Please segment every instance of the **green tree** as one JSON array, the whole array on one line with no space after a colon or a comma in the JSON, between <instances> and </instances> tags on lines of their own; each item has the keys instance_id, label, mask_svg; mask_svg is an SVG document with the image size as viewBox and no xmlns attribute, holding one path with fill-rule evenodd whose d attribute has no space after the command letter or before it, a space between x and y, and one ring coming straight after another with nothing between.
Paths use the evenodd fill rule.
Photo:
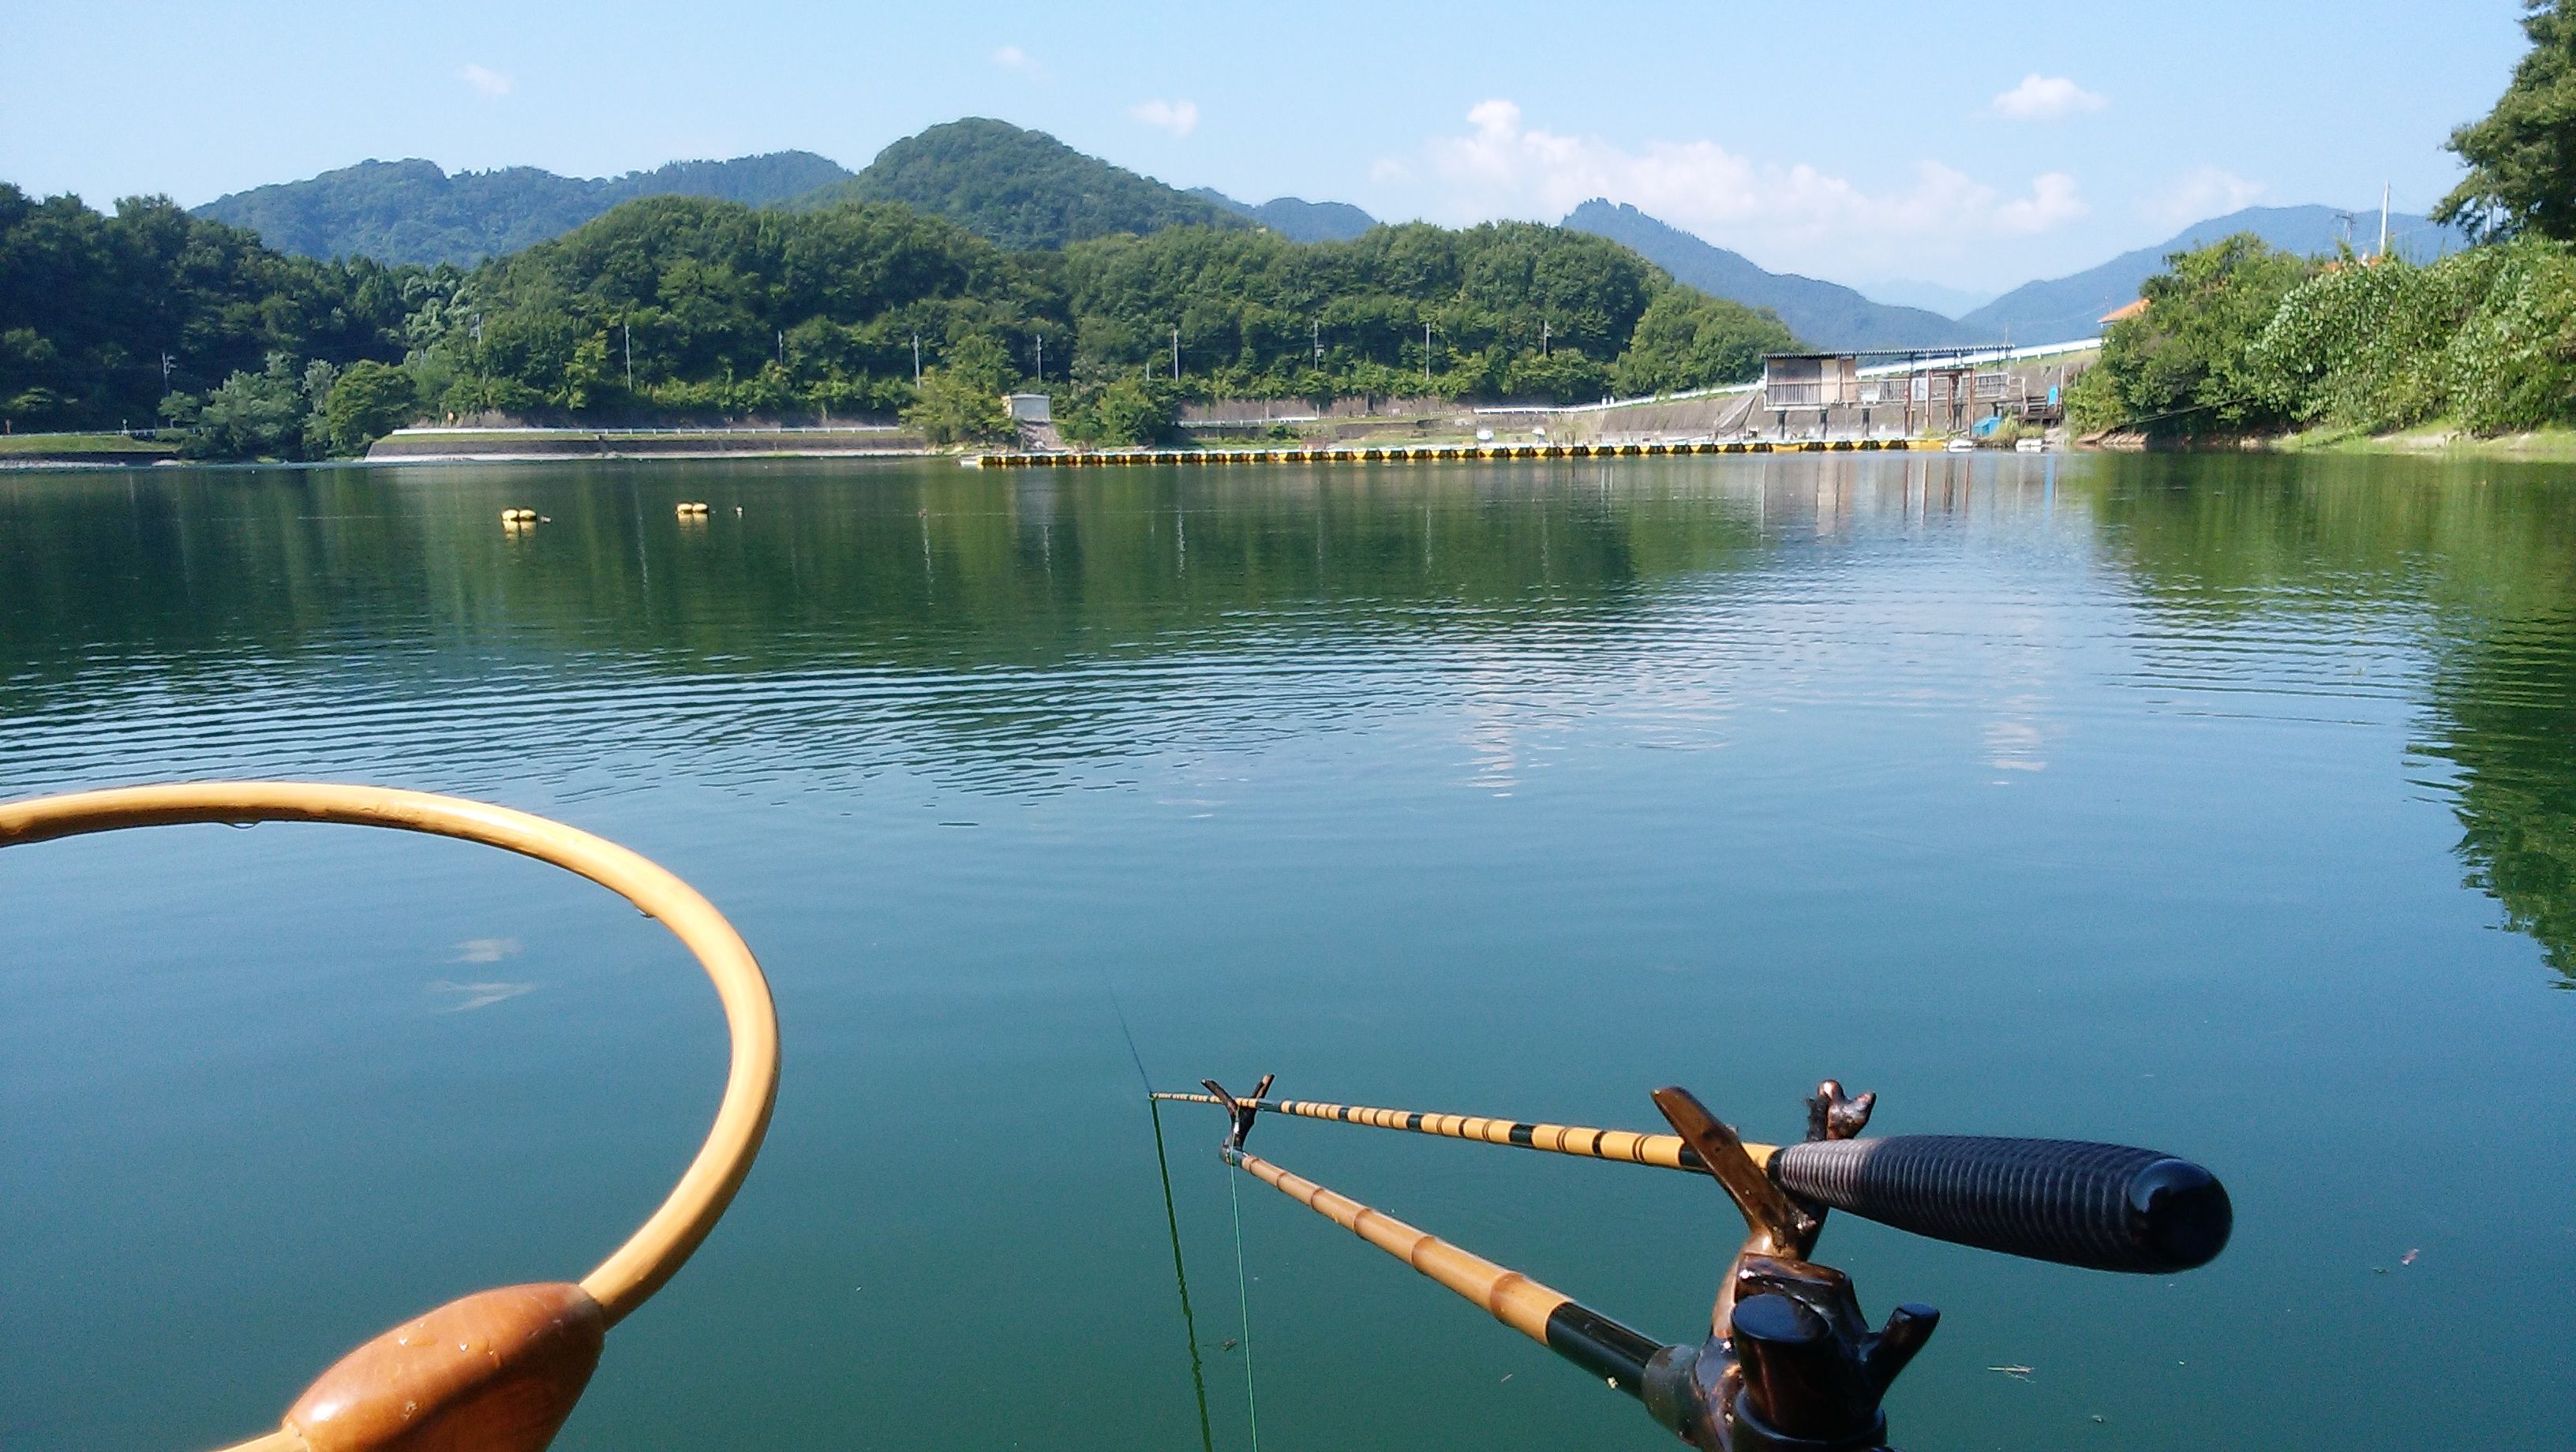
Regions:
<instances>
[{"instance_id":1,"label":"green tree","mask_svg":"<svg viewBox=\"0 0 2576 1452\"><path fill-rule=\"evenodd\" d=\"M329 452L341 455L360 455L377 439L408 423L417 415L417 395L413 378L403 369L365 359L342 371L325 396L318 417Z\"/></svg>"},{"instance_id":2,"label":"green tree","mask_svg":"<svg viewBox=\"0 0 2576 1452\"><path fill-rule=\"evenodd\" d=\"M311 401L293 358L283 352L271 354L262 372L237 371L201 401L187 395L175 395L164 406L171 420L190 431L181 451L188 457L224 460L291 459L302 456Z\"/></svg>"},{"instance_id":3,"label":"green tree","mask_svg":"<svg viewBox=\"0 0 2576 1452\"><path fill-rule=\"evenodd\" d=\"M1134 377L1122 377L1108 384L1090 406L1087 433L1096 441L1114 446L1152 444L1166 442L1177 429L1178 415L1177 401L1168 385L1159 389Z\"/></svg>"},{"instance_id":4,"label":"green tree","mask_svg":"<svg viewBox=\"0 0 2576 1452\"><path fill-rule=\"evenodd\" d=\"M94 429L150 419L170 391L205 393L236 372L258 373L271 351L341 363L364 357L400 359L406 275L363 260L343 264L279 255L247 231L190 217L165 198L126 199L104 216L70 195L39 200L0 182L0 406L15 424Z\"/></svg>"},{"instance_id":5,"label":"green tree","mask_svg":"<svg viewBox=\"0 0 2576 1452\"><path fill-rule=\"evenodd\" d=\"M1543 399L1562 404L1600 401L1610 390L1610 371L1575 348L1561 348L1545 354L1525 352L1511 359L1502 372L1501 391L1507 397L1522 399Z\"/></svg>"},{"instance_id":6,"label":"green tree","mask_svg":"<svg viewBox=\"0 0 2576 1452\"><path fill-rule=\"evenodd\" d=\"M2287 295L2310 276L2311 264L2248 233L2167 257L2167 271L2150 278L2141 289L2149 307L2142 315L2113 324L2105 334L2100 364L2087 375L2070 406L2070 419L2087 432L2120 423L2165 436L2223 433L2276 424L2286 415L2255 348Z\"/></svg>"},{"instance_id":7,"label":"green tree","mask_svg":"<svg viewBox=\"0 0 2576 1452\"><path fill-rule=\"evenodd\" d=\"M2525 0L2524 30L2532 44L2493 110L2483 120L2455 129L2447 145L2469 166L2469 174L2433 209L2434 220L2463 223L2489 239L2529 232L2560 240L2576 240L2576 8L2567 0Z\"/></svg>"},{"instance_id":8,"label":"green tree","mask_svg":"<svg viewBox=\"0 0 2576 1452\"><path fill-rule=\"evenodd\" d=\"M2461 325L2440 354L2447 398L2462 423L2473 432L2496 433L2566 422L2576 415L2576 257L2566 245L2531 236L2497 248L2477 249L2495 255L2475 311Z\"/></svg>"},{"instance_id":9,"label":"green tree","mask_svg":"<svg viewBox=\"0 0 2576 1452\"><path fill-rule=\"evenodd\" d=\"M976 333L953 345L946 363L926 370L917 400L903 415L906 421L921 429L931 442L940 445L1009 439L1016 431L1002 397L1008 385L1008 359L997 342Z\"/></svg>"},{"instance_id":10,"label":"green tree","mask_svg":"<svg viewBox=\"0 0 2576 1452\"><path fill-rule=\"evenodd\" d=\"M1675 285L1660 292L1638 320L1629 347L1614 369L1617 388L1628 395L1676 392L1748 381L1760 375L1764 353L1789 351L1797 345L1794 337L1776 315Z\"/></svg>"}]
</instances>

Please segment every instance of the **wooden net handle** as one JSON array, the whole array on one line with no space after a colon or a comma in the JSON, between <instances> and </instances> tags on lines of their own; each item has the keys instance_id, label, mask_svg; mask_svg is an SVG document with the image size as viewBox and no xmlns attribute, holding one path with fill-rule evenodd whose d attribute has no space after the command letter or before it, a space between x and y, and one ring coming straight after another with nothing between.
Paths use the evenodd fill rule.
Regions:
<instances>
[{"instance_id":1,"label":"wooden net handle","mask_svg":"<svg viewBox=\"0 0 2576 1452\"><path fill-rule=\"evenodd\" d=\"M129 827L193 823L323 822L399 829L481 843L548 862L613 890L671 931L694 955L715 986L727 1019L731 1048L725 1089L707 1139L670 1194L647 1222L578 1283L611 1326L625 1317L668 1281L713 1228L740 1186L760 1146L773 1108L779 1060L776 1013L765 979L748 946L710 902L680 879L642 856L593 835L535 815L454 797L359 785L301 782L204 782L91 791L0 804L0 847Z\"/></svg>"}]
</instances>

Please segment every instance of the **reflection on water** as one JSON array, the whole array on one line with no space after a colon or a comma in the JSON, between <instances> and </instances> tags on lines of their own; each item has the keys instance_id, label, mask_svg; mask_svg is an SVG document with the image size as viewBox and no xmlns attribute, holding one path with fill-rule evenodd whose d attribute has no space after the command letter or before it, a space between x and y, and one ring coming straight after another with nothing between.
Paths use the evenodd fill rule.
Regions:
<instances>
[{"instance_id":1,"label":"reflection on water","mask_svg":"<svg viewBox=\"0 0 2576 1452\"><path fill-rule=\"evenodd\" d=\"M2245 619L2284 611L2353 623L2348 638L2328 638L2315 667L2325 673L2365 671L2352 656L2380 618L2408 620L2402 647L2424 659L2406 694L2426 707L2419 749L2457 769L2442 788L2454 798L2468 880L2500 901L2509 925L2536 938L2568 986L2576 986L2576 493L2530 469L2463 466L2429 478L2419 464L2354 460L2325 471L2280 460L2147 460L2102 501L2107 535L2163 609L2192 624L2196 643Z\"/></svg>"},{"instance_id":2,"label":"reflection on water","mask_svg":"<svg viewBox=\"0 0 2576 1452\"><path fill-rule=\"evenodd\" d=\"M2207 1159L2230 1180L2243 1220L2226 1259L2169 1283L2034 1268L1839 1223L1825 1241L1873 1309L1919 1297L1950 1315L1890 1406L1909 1446L2542 1445L2562 1435L2576 1381L2523 1340L2576 1270L2576 1163L2530 1129L2567 1120L2576 931L2576 489L2544 472L2362 460L1938 457L991 475L932 464L143 472L0 477L0 795L187 775L315 775L460 791L556 814L660 856L727 907L771 970L787 1032L787 1078L767 1157L702 1259L619 1333L562 1446L1189 1446L1198 1438L1153 1155L1112 989L1157 1080L1279 1072L1294 1094L1637 1125L1646 1087L1681 1080L1754 1131L1794 1133L1798 1095L1826 1072L1884 1092L1883 1127L2132 1138ZM323 1361L402 1314L477 1286L577 1272L657 1198L702 1131L721 1060L707 1002L652 927L525 867L452 849L270 828L137 834L0 854L0 1446L206 1445L262 1426ZM1658 1445L1645 1418L1273 1195L1242 1204L1266 1438L1313 1447ZM1675 1339L1700 1320L1727 1238L1704 1184L1278 1124L1265 1153ZM1214 1124L1172 1114L1174 1187L1192 1279L1234 1273ZM1232 1313L1198 1318L1212 1389L1235 1386ZM1240 1405L1217 1405L1218 1441L1247 1446ZM2392 1324L2450 1348L2436 1376Z\"/></svg>"}]
</instances>

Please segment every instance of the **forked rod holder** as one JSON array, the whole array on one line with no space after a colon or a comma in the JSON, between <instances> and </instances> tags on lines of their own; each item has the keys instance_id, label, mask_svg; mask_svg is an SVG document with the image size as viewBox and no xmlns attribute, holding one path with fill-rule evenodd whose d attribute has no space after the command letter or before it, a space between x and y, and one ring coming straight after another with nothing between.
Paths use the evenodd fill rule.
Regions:
<instances>
[{"instance_id":1,"label":"forked rod holder","mask_svg":"<svg viewBox=\"0 0 2576 1452\"><path fill-rule=\"evenodd\" d=\"M1708 1338L1698 1347L1668 1346L1648 1364L1644 1401L1657 1420L1705 1452L1833 1452L1881 1447L1887 1438L1882 1396L1938 1325L1939 1311L1913 1303L1897 1307L1883 1328L1871 1330L1844 1273L1809 1261L1826 1209L1788 1194L1747 1152L1739 1137L1686 1090L1669 1086L1653 1095L1657 1107L1733 1201L1748 1227L1746 1237L1718 1290ZM1875 1095L1846 1098L1839 1084L1828 1079L1809 1102L1809 1142L1849 1140L1866 1125Z\"/></svg>"},{"instance_id":2,"label":"forked rod holder","mask_svg":"<svg viewBox=\"0 0 2576 1452\"><path fill-rule=\"evenodd\" d=\"M1231 1116L1222 1158L1398 1258L1646 1406L1658 1421L1704 1452L1862 1452L1885 1447L1884 1392L1937 1327L1937 1310L1903 1304L1872 1331L1844 1274L1808 1260L1829 1208L1934 1238L2092 1269L2164 1275L2206 1264L2227 1244L2233 1216L2224 1187L2201 1166L2149 1150L2082 1141L1927 1135L1861 1140L1875 1096L1848 1096L1829 1079L1808 1102L1808 1137L1793 1146L1749 1145L1682 1088L1658 1090L1653 1099L1676 1133L1667 1135L1268 1098L1269 1076L1245 1099L1203 1080L1211 1095L1155 1094L1155 1098L1221 1105ZM1717 1291L1708 1336L1698 1345L1662 1345L1558 1292L1243 1151L1243 1142L1260 1111L1704 1173L1719 1181L1745 1221L1746 1235Z\"/></svg>"}]
</instances>

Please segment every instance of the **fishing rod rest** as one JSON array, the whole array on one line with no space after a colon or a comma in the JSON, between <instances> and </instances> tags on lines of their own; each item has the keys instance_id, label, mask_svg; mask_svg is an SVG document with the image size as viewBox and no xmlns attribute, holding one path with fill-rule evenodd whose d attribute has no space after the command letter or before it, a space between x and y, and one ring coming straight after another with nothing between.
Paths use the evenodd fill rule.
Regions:
<instances>
[{"instance_id":1,"label":"fishing rod rest","mask_svg":"<svg viewBox=\"0 0 2576 1452\"><path fill-rule=\"evenodd\" d=\"M1703 1452L1863 1452L1886 1445L1883 1395L1938 1325L1939 1311L1919 1304L1900 1305L1882 1328L1872 1331L1843 1272L1808 1262L1826 1209L1789 1196L1755 1162L1738 1137L1685 1090L1675 1087L1657 1091L1655 1104L1735 1203L1749 1231L1718 1293L1708 1339L1701 1346L1668 1345L1647 1364L1643 1401L1657 1421ZM1866 1126L1875 1095L1848 1097L1829 1079L1808 1102L1810 1144L1849 1140Z\"/></svg>"},{"instance_id":2,"label":"fishing rod rest","mask_svg":"<svg viewBox=\"0 0 2576 1452\"><path fill-rule=\"evenodd\" d=\"M1210 1091L1231 1116L1231 1125L1221 1147L1231 1164L1231 1155L1240 1151L1260 1110L1261 1103L1275 1079L1275 1074L1264 1074L1249 1097L1238 1099L1212 1079L1202 1079L1201 1084Z\"/></svg>"},{"instance_id":3,"label":"fishing rod rest","mask_svg":"<svg viewBox=\"0 0 2576 1452\"><path fill-rule=\"evenodd\" d=\"M1886 1447L1885 1391L1937 1328L1938 1310L1909 1302L1872 1330L1844 1273L1810 1261L1829 1209L1947 1241L2103 1271L2164 1275L2208 1263L2228 1242L2233 1214L2224 1187L2204 1167L2150 1150L2081 1141L1938 1135L1859 1139L1876 1101L1827 1079L1809 1101L1806 1141L1781 1147L1749 1145L1686 1090L1667 1086L1652 1098L1676 1134L1668 1136L1266 1099L1271 1075L1240 1099L1210 1079L1201 1082L1231 1117L1221 1156L1378 1245L1619 1390L1638 1397L1660 1423L1703 1452L1869 1452ZM1657 1347L1657 1342L1543 1286L1245 1154L1242 1144L1262 1110L1703 1172L1718 1182L1744 1219L1747 1234L1718 1289L1705 1342Z\"/></svg>"}]
</instances>

